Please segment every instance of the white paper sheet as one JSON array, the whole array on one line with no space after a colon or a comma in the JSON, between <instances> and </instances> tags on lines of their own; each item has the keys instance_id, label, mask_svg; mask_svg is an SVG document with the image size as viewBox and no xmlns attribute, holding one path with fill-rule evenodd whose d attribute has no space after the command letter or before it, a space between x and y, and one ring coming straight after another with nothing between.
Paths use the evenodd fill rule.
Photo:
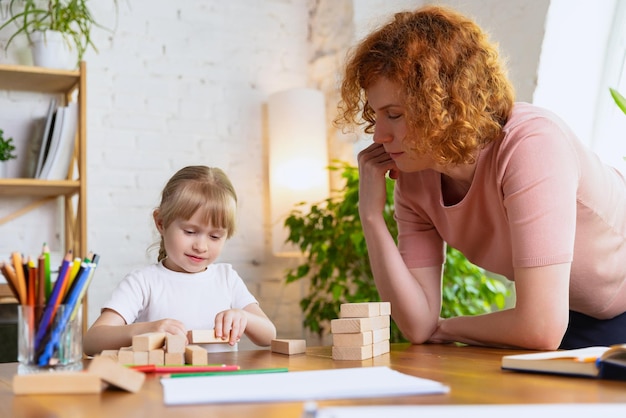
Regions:
<instances>
[{"instance_id":1,"label":"white paper sheet","mask_svg":"<svg viewBox=\"0 0 626 418\"><path fill-rule=\"evenodd\" d=\"M449 391L448 387L436 381L415 377L398 372L386 367L360 367L328 370L242 375L209 376L161 379L165 405L174 405L210 403L261 402L360 398L431 394L443 394Z\"/></svg>"},{"instance_id":2,"label":"white paper sheet","mask_svg":"<svg viewBox=\"0 0 626 418\"><path fill-rule=\"evenodd\" d=\"M319 418L380 418L384 417L405 418L425 417L430 418L504 418L555 417L583 417L622 418L626 417L626 404L521 404L499 405L446 405L434 406L430 405L396 406L331 407L321 408L316 411L310 411L308 416Z\"/></svg>"}]
</instances>

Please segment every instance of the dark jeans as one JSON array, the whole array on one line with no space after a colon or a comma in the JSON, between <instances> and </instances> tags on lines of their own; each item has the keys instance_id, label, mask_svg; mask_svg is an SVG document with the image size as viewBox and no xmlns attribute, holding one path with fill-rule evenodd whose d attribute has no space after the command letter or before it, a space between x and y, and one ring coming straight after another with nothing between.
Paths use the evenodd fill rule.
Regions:
<instances>
[{"instance_id":1,"label":"dark jeans","mask_svg":"<svg viewBox=\"0 0 626 418\"><path fill-rule=\"evenodd\" d=\"M609 346L615 344L622 344L626 343L626 312L610 319L604 320L597 319L575 311L570 311L569 324L566 332L560 346L561 349L572 349L593 346Z\"/></svg>"}]
</instances>

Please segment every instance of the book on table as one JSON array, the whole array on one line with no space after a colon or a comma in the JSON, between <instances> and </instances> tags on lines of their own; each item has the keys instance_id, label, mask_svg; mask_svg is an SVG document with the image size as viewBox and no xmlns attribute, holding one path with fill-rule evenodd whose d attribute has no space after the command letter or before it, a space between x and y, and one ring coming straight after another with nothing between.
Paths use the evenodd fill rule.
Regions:
<instances>
[{"instance_id":1,"label":"book on table","mask_svg":"<svg viewBox=\"0 0 626 418\"><path fill-rule=\"evenodd\" d=\"M576 349L538 352L503 356L501 366L503 370L581 376L604 379L626 380L626 344L619 344L608 347L604 346L595 346Z\"/></svg>"}]
</instances>

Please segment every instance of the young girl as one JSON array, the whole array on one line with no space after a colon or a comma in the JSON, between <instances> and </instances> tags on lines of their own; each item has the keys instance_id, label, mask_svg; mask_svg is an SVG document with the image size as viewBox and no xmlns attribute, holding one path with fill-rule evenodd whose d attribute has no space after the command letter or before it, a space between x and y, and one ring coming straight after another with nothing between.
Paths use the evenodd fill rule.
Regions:
<instances>
[{"instance_id":1,"label":"young girl","mask_svg":"<svg viewBox=\"0 0 626 418\"><path fill-rule=\"evenodd\" d=\"M178 171L167 183L163 191L160 206L154 210L153 216L156 227L161 236L158 263L132 272L121 281L103 308L100 316L89 329L84 338L84 350L87 355L94 355L106 349L117 349L131 345L133 335L151 332L163 332L184 335L191 329L214 329L216 337L224 339L225 344L206 345L208 351L236 350L236 344L244 333L257 345L268 346L276 335L276 329L230 264L213 262L219 257L226 240L234 234L236 213L236 196L233 186L222 170L203 166L189 166Z\"/></svg>"}]
</instances>

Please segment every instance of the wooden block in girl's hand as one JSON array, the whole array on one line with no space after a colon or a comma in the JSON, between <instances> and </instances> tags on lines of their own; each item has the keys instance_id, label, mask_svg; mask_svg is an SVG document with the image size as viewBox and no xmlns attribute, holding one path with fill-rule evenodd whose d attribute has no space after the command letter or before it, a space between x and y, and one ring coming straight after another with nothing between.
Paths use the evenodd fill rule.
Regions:
<instances>
[{"instance_id":1,"label":"wooden block in girl's hand","mask_svg":"<svg viewBox=\"0 0 626 418\"><path fill-rule=\"evenodd\" d=\"M141 388L145 379L145 374L122 365L108 357L100 356L96 356L90 361L87 372L98 377L107 383L118 388L134 393L138 392Z\"/></svg>"},{"instance_id":2,"label":"wooden block in girl's hand","mask_svg":"<svg viewBox=\"0 0 626 418\"><path fill-rule=\"evenodd\" d=\"M15 395L44 394L97 394L101 392L103 387L103 383L99 376L86 372L67 372L37 373L21 375L15 375L13 378L13 391Z\"/></svg>"},{"instance_id":3,"label":"wooden block in girl's hand","mask_svg":"<svg viewBox=\"0 0 626 418\"><path fill-rule=\"evenodd\" d=\"M188 340L190 344L201 344L224 343L228 343L228 339L224 340L215 336L215 332L212 328L211 330L189 330L187 336Z\"/></svg>"}]
</instances>

